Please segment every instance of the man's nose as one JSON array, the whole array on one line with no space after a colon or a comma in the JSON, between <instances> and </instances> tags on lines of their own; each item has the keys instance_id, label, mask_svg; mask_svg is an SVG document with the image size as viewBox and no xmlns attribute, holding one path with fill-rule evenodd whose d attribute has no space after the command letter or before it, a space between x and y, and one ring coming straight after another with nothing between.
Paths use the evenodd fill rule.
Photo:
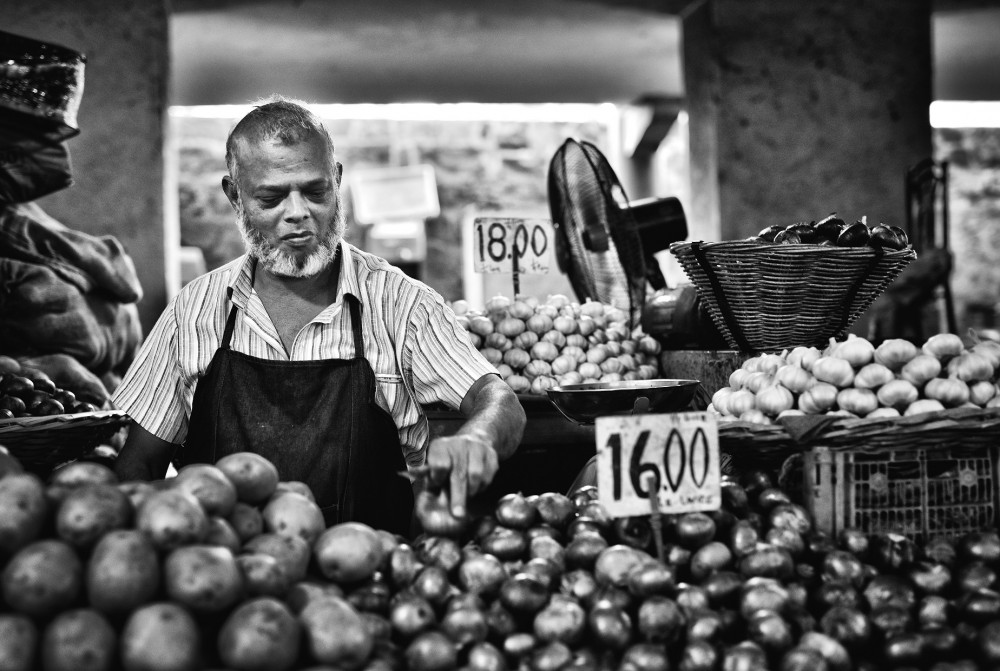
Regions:
<instances>
[{"instance_id":1,"label":"man's nose","mask_svg":"<svg viewBox=\"0 0 1000 671\"><path fill-rule=\"evenodd\" d=\"M309 216L309 211L306 200L300 192L293 191L288 194L285 218L291 221L299 221Z\"/></svg>"}]
</instances>

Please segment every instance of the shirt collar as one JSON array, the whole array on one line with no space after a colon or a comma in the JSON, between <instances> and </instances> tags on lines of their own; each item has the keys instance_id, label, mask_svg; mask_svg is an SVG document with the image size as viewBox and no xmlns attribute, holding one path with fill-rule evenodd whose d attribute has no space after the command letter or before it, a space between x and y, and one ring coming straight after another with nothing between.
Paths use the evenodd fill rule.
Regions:
<instances>
[{"instance_id":1,"label":"shirt collar","mask_svg":"<svg viewBox=\"0 0 1000 671\"><path fill-rule=\"evenodd\" d=\"M246 253L230 270L227 288L230 298L235 305L242 309L246 309L252 290L253 257ZM339 243L341 258L341 266L337 292L334 304L339 306L342 302L345 294L352 295L360 301L361 292L354 266L353 254L356 248L342 239Z\"/></svg>"}]
</instances>

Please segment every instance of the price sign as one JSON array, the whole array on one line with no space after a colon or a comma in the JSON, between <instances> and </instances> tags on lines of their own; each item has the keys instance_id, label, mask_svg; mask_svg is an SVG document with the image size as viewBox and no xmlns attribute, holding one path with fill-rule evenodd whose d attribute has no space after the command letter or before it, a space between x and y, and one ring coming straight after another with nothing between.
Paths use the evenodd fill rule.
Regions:
<instances>
[{"instance_id":1,"label":"price sign","mask_svg":"<svg viewBox=\"0 0 1000 671\"><path fill-rule=\"evenodd\" d=\"M544 274L549 272L552 257L553 229L551 221L543 219L500 218L481 217L474 220L474 271L481 273L527 273Z\"/></svg>"},{"instance_id":2,"label":"price sign","mask_svg":"<svg viewBox=\"0 0 1000 671\"><path fill-rule=\"evenodd\" d=\"M598 417L595 423L597 446L597 476L599 499L610 515L617 517L649 515L653 507L650 497L656 495L658 510L663 513L676 513L719 509L721 505L720 469L718 431L715 417L706 412L677 413Z\"/></svg>"}]
</instances>

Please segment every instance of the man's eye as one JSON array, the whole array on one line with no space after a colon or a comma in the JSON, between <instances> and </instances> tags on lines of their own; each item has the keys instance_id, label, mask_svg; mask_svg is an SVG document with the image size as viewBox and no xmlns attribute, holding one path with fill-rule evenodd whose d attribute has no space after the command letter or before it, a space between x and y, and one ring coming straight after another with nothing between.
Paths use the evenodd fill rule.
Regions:
<instances>
[{"instance_id":1,"label":"man's eye","mask_svg":"<svg viewBox=\"0 0 1000 671\"><path fill-rule=\"evenodd\" d=\"M318 201L325 199L327 195L327 191L324 189L322 190L316 190L308 192L307 195L310 199Z\"/></svg>"},{"instance_id":2,"label":"man's eye","mask_svg":"<svg viewBox=\"0 0 1000 671\"><path fill-rule=\"evenodd\" d=\"M279 196L268 196L258 198L260 203L265 206L274 206L278 204L283 199Z\"/></svg>"}]
</instances>

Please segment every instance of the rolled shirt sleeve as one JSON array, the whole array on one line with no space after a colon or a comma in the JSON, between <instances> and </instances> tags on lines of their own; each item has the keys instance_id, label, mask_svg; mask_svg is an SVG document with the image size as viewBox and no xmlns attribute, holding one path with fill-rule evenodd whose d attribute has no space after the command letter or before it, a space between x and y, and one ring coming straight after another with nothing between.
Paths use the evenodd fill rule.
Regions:
<instances>
[{"instance_id":1,"label":"rolled shirt sleeve","mask_svg":"<svg viewBox=\"0 0 1000 671\"><path fill-rule=\"evenodd\" d=\"M409 367L411 372L413 393L420 404L425 405L441 401L453 409L458 409L465 395L476 381L488 374L499 374L496 368L484 358L472 344L465 329L458 323L453 312L436 292L426 292L420 301L415 304L410 319L410 334L404 350L409 353ZM404 357L404 371L407 366Z\"/></svg>"}]
</instances>

